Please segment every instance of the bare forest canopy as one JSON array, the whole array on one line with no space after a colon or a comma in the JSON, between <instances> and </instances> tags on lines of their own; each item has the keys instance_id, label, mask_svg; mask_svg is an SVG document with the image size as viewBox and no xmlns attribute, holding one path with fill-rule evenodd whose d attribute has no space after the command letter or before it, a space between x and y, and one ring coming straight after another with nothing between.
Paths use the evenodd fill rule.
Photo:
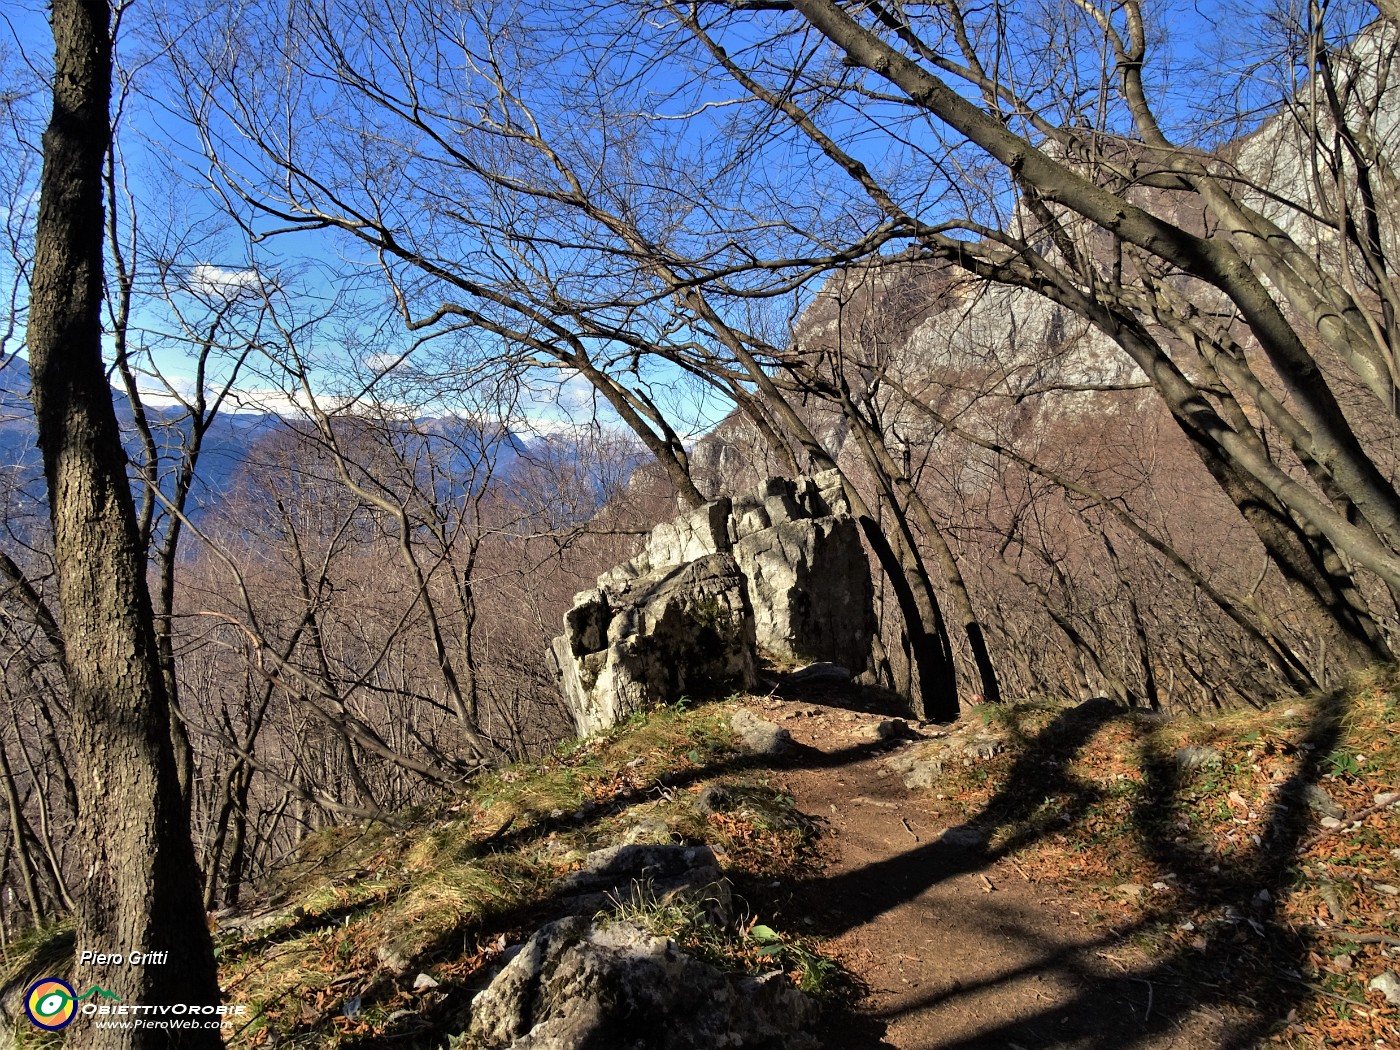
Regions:
<instances>
[{"instance_id":1,"label":"bare forest canopy","mask_svg":"<svg viewBox=\"0 0 1400 1050\"><path fill-rule=\"evenodd\" d=\"M381 817L449 791L483 766L537 754L568 730L543 654L574 591L632 553L650 525L763 477L838 469L876 574L881 680L923 718L951 719L968 700L1101 696L1164 712L1271 703L1392 658L1400 621L1397 364L1397 13L1392 3L1198 5L1197 14L1138 1L910 5L804 0L590 3L333 0L155 3L120 8L103 193L102 352L122 434L174 752L209 908L229 905L308 832L330 822ZM78 906L85 853L80 757L66 731L72 697L54 540L24 392L43 126L52 87L48 39L20 22L2 69L6 325L0 328L6 530L0 555L0 721L5 937Z\"/></svg>"}]
</instances>

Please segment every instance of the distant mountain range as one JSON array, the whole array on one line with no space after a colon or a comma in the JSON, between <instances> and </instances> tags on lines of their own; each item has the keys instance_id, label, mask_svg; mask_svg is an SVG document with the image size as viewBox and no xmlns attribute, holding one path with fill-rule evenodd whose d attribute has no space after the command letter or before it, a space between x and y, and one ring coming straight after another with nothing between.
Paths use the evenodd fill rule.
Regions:
<instances>
[{"instance_id":1,"label":"distant mountain range","mask_svg":"<svg viewBox=\"0 0 1400 1050\"><path fill-rule=\"evenodd\" d=\"M292 427L279 415L262 412L226 412L217 415L205 435L187 510L194 520L222 501L249 471L267 469L256 453L275 444L276 435L291 435ZM26 360L12 358L0 372L0 469L10 474L10 513L23 509L23 503L43 500L42 469L36 442L36 429L29 400L30 376ZM486 440L481 428L452 417L415 419L414 431L427 434L446 458L437 466L449 489L456 484L470 485L481 471L473 469L486 451L494 458L494 477L507 476L527 449L527 441L507 430L500 430L492 443ZM188 419L180 408L146 405L146 414L159 441L170 451L169 464L175 464L188 432ZM113 389L113 401L129 455L136 456L138 447L131 402L124 392ZM439 495L448 495L439 483Z\"/></svg>"}]
</instances>

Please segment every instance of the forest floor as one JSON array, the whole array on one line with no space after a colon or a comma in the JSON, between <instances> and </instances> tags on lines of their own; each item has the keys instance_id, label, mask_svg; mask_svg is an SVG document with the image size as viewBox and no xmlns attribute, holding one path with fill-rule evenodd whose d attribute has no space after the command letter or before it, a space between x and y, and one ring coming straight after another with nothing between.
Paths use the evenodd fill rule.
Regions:
<instances>
[{"instance_id":1,"label":"forest floor","mask_svg":"<svg viewBox=\"0 0 1400 1050\"><path fill-rule=\"evenodd\" d=\"M803 887L813 931L823 938L823 949L857 977L864 994L830 1039L832 1045L908 1049L1075 1047L1197 1050L1220 1045L1224 1019L1209 1009L1195 1009L1181 979L1157 972L1150 953L1124 939L1091 902L1053 879L1032 878L1012 853L990 855L985 834L915 805L881 749L851 757L836 768L792 769L782 778L801 810L820 818L821 875ZM802 715L784 723L808 753L830 759L851 727L841 706L802 704ZM785 713L766 704L768 717Z\"/></svg>"},{"instance_id":2,"label":"forest floor","mask_svg":"<svg viewBox=\"0 0 1400 1050\"><path fill-rule=\"evenodd\" d=\"M950 726L919 724L881 711L879 698L820 677L774 673L769 694L657 708L595 737L563 744L551 757L486 774L453 800L384 821L321 830L238 911L215 915L222 984L231 1002L248 1006L250 1020L230 1038L231 1047L443 1048L467 1027L473 998L539 925L578 906L566 879L618 842L708 844L732 888L733 916L716 926L703 907L681 908L635 896L614 909L723 967L787 977L828 1004L825 1033L830 1050L1133 1050L1400 1046L1400 709L1394 679L1379 674L1347 690L1258 710L1166 720L1106 703L981 705ZM23 989L34 973L59 973L72 952L72 928L56 927L6 951L6 989ZM741 707L792 736L787 749L754 752L734 716Z\"/></svg>"},{"instance_id":3,"label":"forest floor","mask_svg":"<svg viewBox=\"0 0 1400 1050\"><path fill-rule=\"evenodd\" d=\"M831 1045L926 1050L1065 1047L1099 1050L1276 1046L1400 1047L1400 1012L1369 980L1400 968L1395 882L1400 882L1400 822L1394 695L1375 683L1353 693L1206 720L1161 721L1094 702L1077 708L966 711L961 725L919 729L926 742L879 738L878 713L842 689L801 688L750 705L789 730L799 748L782 780L802 811L821 819L819 874L793 889L820 941L864 986L853 1016L835 1031ZM911 793L902 778L921 769L928 788Z\"/></svg>"}]
</instances>

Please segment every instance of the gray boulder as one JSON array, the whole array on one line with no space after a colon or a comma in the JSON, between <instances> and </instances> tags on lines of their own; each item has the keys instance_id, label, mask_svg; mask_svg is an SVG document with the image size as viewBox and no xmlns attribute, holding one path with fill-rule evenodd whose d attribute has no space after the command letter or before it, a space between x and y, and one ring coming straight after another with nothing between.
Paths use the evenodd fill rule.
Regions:
<instances>
[{"instance_id":1,"label":"gray boulder","mask_svg":"<svg viewBox=\"0 0 1400 1050\"><path fill-rule=\"evenodd\" d=\"M472 1018L463 1045L474 1050L780 1050L812 1050L820 1044L812 1033L819 1019L819 1007L779 976L767 979L724 973L682 952L675 943L628 922L600 926L576 916L543 926L472 1004Z\"/></svg>"},{"instance_id":2,"label":"gray boulder","mask_svg":"<svg viewBox=\"0 0 1400 1050\"><path fill-rule=\"evenodd\" d=\"M819 660L850 668L865 668L874 632L873 593L869 567L856 521L848 517L824 517L783 521L765 529L740 536L734 544L734 556L745 579L749 600L754 612L757 644L767 653L790 659Z\"/></svg>"},{"instance_id":3,"label":"gray boulder","mask_svg":"<svg viewBox=\"0 0 1400 1050\"><path fill-rule=\"evenodd\" d=\"M689 691L709 691L724 685L749 689L756 680L752 619L739 570L730 554L709 554L684 564L663 568L624 583L610 582L598 590L580 593L565 619L566 633L554 640L552 654L557 677L580 736L606 728L657 702L673 702Z\"/></svg>"},{"instance_id":4,"label":"gray boulder","mask_svg":"<svg viewBox=\"0 0 1400 1050\"><path fill-rule=\"evenodd\" d=\"M672 877L697 869L717 868L718 862L709 846L689 846L669 844L622 844L590 852L582 869L565 877L561 884L562 889L594 889L618 885L622 880Z\"/></svg>"},{"instance_id":5,"label":"gray boulder","mask_svg":"<svg viewBox=\"0 0 1400 1050\"><path fill-rule=\"evenodd\" d=\"M781 754L789 749L792 744L791 735L787 730L754 714L746 708L739 708L733 712L730 719L731 729L740 739L745 749L754 754L774 756Z\"/></svg>"},{"instance_id":6,"label":"gray boulder","mask_svg":"<svg viewBox=\"0 0 1400 1050\"><path fill-rule=\"evenodd\" d=\"M598 577L598 588L577 594L551 651L558 682L580 735L608 727L647 706L723 686L753 688L758 650L782 659L829 661L857 675L868 666L875 630L871 576L858 527L851 515L836 471L793 480L774 478L751 492L714 502L654 528L638 556Z\"/></svg>"},{"instance_id":7,"label":"gray boulder","mask_svg":"<svg viewBox=\"0 0 1400 1050\"><path fill-rule=\"evenodd\" d=\"M720 869L717 858L709 846L686 846L667 843L625 843L588 853L583 868L562 878L557 887L563 910L577 914L588 914L620 905L646 905L684 901L700 906L707 916L719 922L728 922L732 916L733 898L729 882Z\"/></svg>"},{"instance_id":8,"label":"gray boulder","mask_svg":"<svg viewBox=\"0 0 1400 1050\"><path fill-rule=\"evenodd\" d=\"M838 664L823 661L811 664L789 674L786 680L789 684L812 683L827 683L842 684L850 681L852 677L850 670Z\"/></svg>"}]
</instances>

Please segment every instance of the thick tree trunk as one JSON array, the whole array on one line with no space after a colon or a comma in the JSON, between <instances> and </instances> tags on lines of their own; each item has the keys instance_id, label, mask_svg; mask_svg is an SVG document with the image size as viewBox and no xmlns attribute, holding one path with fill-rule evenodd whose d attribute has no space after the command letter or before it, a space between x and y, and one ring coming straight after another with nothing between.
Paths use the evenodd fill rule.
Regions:
<instances>
[{"instance_id":1,"label":"thick tree trunk","mask_svg":"<svg viewBox=\"0 0 1400 1050\"><path fill-rule=\"evenodd\" d=\"M1302 528L1279 502L1251 477L1220 455L1218 448L1189 421L1177 416L1176 421L1207 469L1252 528L1290 586L1290 590L1303 609L1309 625L1326 646L1327 653L1340 664L1345 673L1352 673L1393 657L1365 601L1330 541L1319 532ZM1323 668L1316 668L1313 675L1321 682Z\"/></svg>"},{"instance_id":2,"label":"thick tree trunk","mask_svg":"<svg viewBox=\"0 0 1400 1050\"><path fill-rule=\"evenodd\" d=\"M157 654L151 603L121 442L101 357L100 313L103 291L102 167L110 139L111 42L108 4L91 0L53 0L51 18L55 44L54 109L45 140L28 332L34 408L48 486L63 633L73 748L83 767L77 779L80 833L86 840L86 883L77 914L77 949L122 958L116 966L78 962L72 981L81 991L96 984L117 993L125 1003L214 1005L220 999L212 948L199 893L199 876L179 787L169 728L169 704ZM98 1029L79 1017L81 1046L100 1048L221 1046L217 1030ZM167 953L158 965L127 965L132 953Z\"/></svg>"}]
</instances>

